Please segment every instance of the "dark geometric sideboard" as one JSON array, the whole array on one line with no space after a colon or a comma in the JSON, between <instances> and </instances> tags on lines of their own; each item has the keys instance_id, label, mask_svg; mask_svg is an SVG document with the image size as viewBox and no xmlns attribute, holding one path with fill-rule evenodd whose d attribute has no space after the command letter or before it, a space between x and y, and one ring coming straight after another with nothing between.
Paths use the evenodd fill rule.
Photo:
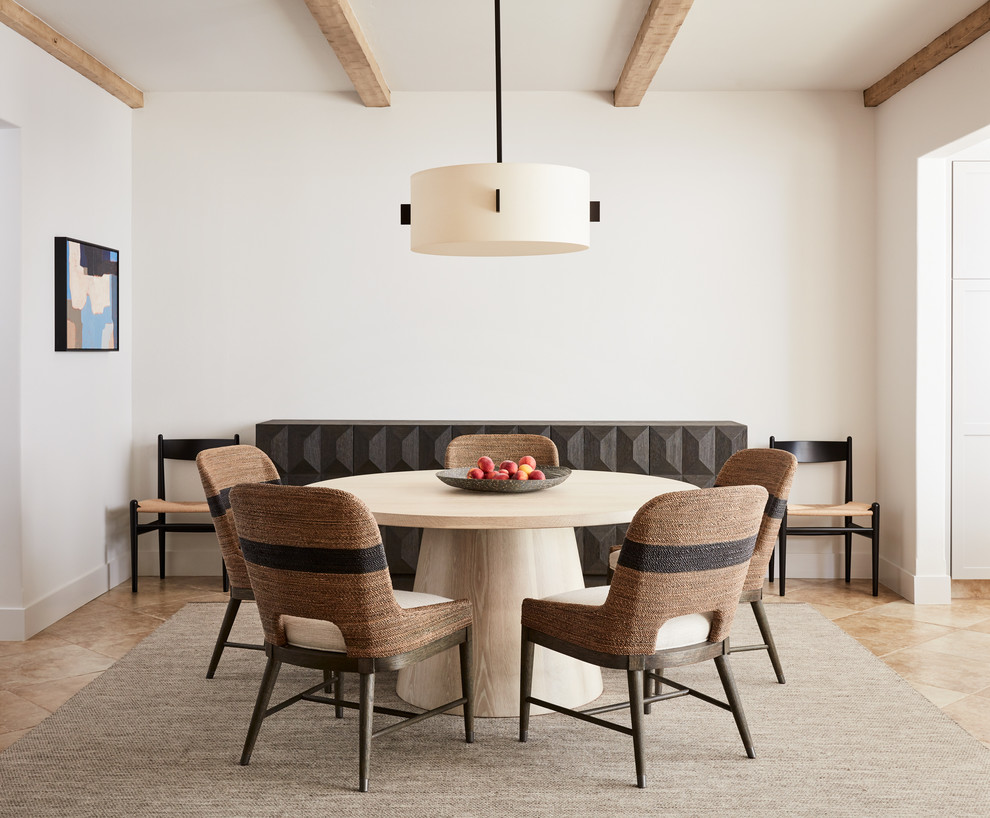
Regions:
<instances>
[{"instance_id":1,"label":"dark geometric sideboard","mask_svg":"<svg viewBox=\"0 0 990 818\"><path fill-rule=\"evenodd\" d=\"M548 435L556 444L563 467L641 473L684 480L700 487L711 486L718 471L731 454L747 447L747 426L734 422L559 422L525 422L517 424L478 422L297 420L272 420L256 424L256 445L272 459L285 483L300 485L337 477L391 471L441 469L449 440L461 434L522 433ZM588 527L576 530L584 573L588 576L605 576L609 546L623 541L626 525ZM419 551L421 530L382 526L389 567L393 575L414 575Z\"/></svg>"}]
</instances>

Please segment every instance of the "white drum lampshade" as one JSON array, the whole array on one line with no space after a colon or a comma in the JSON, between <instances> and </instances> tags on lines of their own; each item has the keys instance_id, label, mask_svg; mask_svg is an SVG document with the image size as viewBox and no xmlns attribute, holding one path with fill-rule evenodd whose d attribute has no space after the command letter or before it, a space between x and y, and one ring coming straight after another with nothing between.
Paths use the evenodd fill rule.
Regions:
<instances>
[{"instance_id":1,"label":"white drum lampshade","mask_svg":"<svg viewBox=\"0 0 990 818\"><path fill-rule=\"evenodd\" d=\"M410 218L412 251L426 254L460 256L512 256L554 254L587 250L590 244L590 176L586 171L561 165L501 162L437 167L412 174Z\"/></svg>"}]
</instances>

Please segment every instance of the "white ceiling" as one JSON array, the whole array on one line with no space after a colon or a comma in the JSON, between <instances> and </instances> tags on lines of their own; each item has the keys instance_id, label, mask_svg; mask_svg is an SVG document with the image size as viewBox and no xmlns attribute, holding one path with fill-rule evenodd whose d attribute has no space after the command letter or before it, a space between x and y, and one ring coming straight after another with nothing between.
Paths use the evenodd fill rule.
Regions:
<instances>
[{"instance_id":1,"label":"white ceiling","mask_svg":"<svg viewBox=\"0 0 990 818\"><path fill-rule=\"evenodd\" d=\"M27 9L143 91L349 91L354 89L302 0L18 0ZM980 0L696 0L652 84L650 90L863 90L977 7ZM650 0L502 0L503 89L605 91L613 89ZM493 0L350 0L391 91L491 90L493 86Z\"/></svg>"}]
</instances>

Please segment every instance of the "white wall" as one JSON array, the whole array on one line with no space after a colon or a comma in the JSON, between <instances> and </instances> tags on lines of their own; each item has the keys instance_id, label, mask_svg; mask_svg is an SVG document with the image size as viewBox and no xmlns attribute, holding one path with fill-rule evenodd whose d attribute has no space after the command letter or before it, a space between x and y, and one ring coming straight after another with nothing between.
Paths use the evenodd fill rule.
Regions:
<instances>
[{"instance_id":1,"label":"white wall","mask_svg":"<svg viewBox=\"0 0 990 818\"><path fill-rule=\"evenodd\" d=\"M19 385L20 451L20 544L5 540L3 558L19 550L22 563L20 589L0 584L0 640L28 637L108 588L108 554L125 548L131 436L131 110L6 27L0 25L0 117L20 130L20 254L13 259L14 276L19 284L20 322ZM121 251L121 353L54 353L54 237L66 235L113 247ZM11 263L5 247L4 264Z\"/></svg>"},{"instance_id":2,"label":"white wall","mask_svg":"<svg viewBox=\"0 0 990 818\"><path fill-rule=\"evenodd\" d=\"M5 431L0 437L0 463L5 464L0 474L0 566L0 609L21 609L22 592L20 458L20 336L21 326L20 303L20 233L21 171L19 130L0 120L0 281L6 306L0 325L0 377L6 388L0 389L0 428ZM0 611L0 621L6 616Z\"/></svg>"},{"instance_id":3,"label":"white wall","mask_svg":"<svg viewBox=\"0 0 990 818\"><path fill-rule=\"evenodd\" d=\"M399 225L399 204L409 200L409 174L436 165L495 160L492 94L395 94L390 109L365 109L352 94L150 94L134 121L135 352L134 383L135 492L153 490L154 437L239 433L251 443L256 422L274 418L736 420L750 425L750 445L766 445L768 437L855 437L859 489L874 493L874 115L855 93L654 93L637 109L615 109L604 94L507 94L504 99L505 160L570 164L590 171L593 197L602 201L602 222L592 226L592 250L576 255L512 259L438 258L410 253L408 229ZM839 540L808 539L790 548L789 574L835 575ZM200 547L215 556L215 545L205 537ZM796 500L811 482L796 485Z\"/></svg>"},{"instance_id":4,"label":"white wall","mask_svg":"<svg viewBox=\"0 0 990 818\"><path fill-rule=\"evenodd\" d=\"M949 441L949 311L948 188L950 156L987 137L978 132L990 123L990 97L986 95L985 78L990 67L990 38L982 38L877 108L878 275L878 447L881 452L878 486L885 501L882 538L900 550L892 555L900 570L886 578L886 583L915 602L949 602L950 591L948 551Z\"/></svg>"}]
</instances>

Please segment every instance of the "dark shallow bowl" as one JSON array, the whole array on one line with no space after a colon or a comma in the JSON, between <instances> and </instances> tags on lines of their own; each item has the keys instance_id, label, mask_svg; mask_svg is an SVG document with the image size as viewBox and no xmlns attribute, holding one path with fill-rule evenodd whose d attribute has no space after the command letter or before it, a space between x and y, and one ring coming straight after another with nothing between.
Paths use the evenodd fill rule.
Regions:
<instances>
[{"instance_id":1,"label":"dark shallow bowl","mask_svg":"<svg viewBox=\"0 0 990 818\"><path fill-rule=\"evenodd\" d=\"M545 466L538 465L537 468L545 473L547 479L541 480L529 480L521 481L513 480L471 479L466 476L470 468L466 467L443 470L438 472L436 476L447 485L466 490L488 492L517 493L537 491L553 487L565 481L571 475L571 470L565 467Z\"/></svg>"}]
</instances>

